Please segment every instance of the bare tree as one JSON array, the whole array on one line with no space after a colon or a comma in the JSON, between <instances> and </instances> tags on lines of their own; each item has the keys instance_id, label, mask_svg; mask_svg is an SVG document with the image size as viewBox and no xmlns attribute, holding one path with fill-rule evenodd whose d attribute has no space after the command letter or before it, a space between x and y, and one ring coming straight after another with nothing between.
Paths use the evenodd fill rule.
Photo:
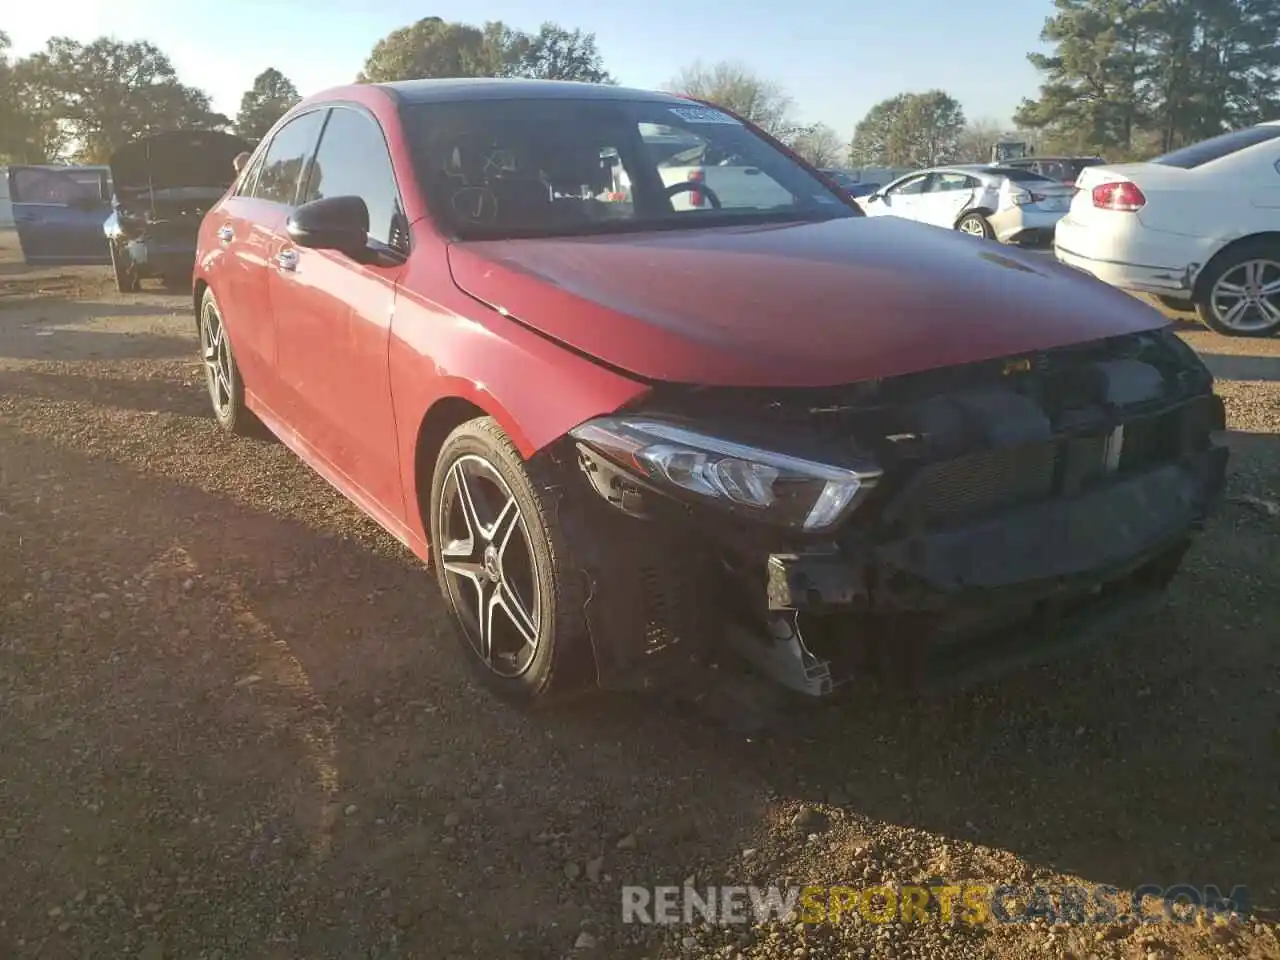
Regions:
<instances>
[{"instance_id":1,"label":"bare tree","mask_svg":"<svg viewBox=\"0 0 1280 960\"><path fill-rule=\"evenodd\" d=\"M684 68L678 76L665 86L668 91L699 98L721 106L743 117L779 139L790 140L797 133L793 118L794 101L781 85L758 75L745 65L734 61L722 61L708 65L698 61Z\"/></svg>"},{"instance_id":2,"label":"bare tree","mask_svg":"<svg viewBox=\"0 0 1280 960\"><path fill-rule=\"evenodd\" d=\"M996 120L989 118L982 118L968 122L959 135L957 156L959 160L985 163L989 160L992 146L1001 140L1005 128Z\"/></svg>"},{"instance_id":3,"label":"bare tree","mask_svg":"<svg viewBox=\"0 0 1280 960\"><path fill-rule=\"evenodd\" d=\"M838 166L848 159L848 145L843 142L835 130L823 123L818 123L798 130L789 144L794 151L814 166L821 168Z\"/></svg>"}]
</instances>

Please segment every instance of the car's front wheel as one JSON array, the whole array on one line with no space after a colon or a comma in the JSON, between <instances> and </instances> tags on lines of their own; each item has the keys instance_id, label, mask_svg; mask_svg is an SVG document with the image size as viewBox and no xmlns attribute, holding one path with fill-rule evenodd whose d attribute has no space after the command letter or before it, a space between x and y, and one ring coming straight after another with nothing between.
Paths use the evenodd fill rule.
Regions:
<instances>
[{"instance_id":1,"label":"car's front wheel","mask_svg":"<svg viewBox=\"0 0 1280 960\"><path fill-rule=\"evenodd\" d=\"M594 679L594 664L585 615L585 578L573 559L566 537L554 523L563 487L549 474L550 464L523 460L512 442L492 418L481 417L462 424L451 433L439 453L430 499L432 557L440 587L469 661L489 687L507 699L528 705L582 689Z\"/></svg>"},{"instance_id":2,"label":"car's front wheel","mask_svg":"<svg viewBox=\"0 0 1280 960\"><path fill-rule=\"evenodd\" d=\"M972 236L987 239L994 239L995 233L993 227L984 215L974 212L965 215L956 223L956 229L960 232Z\"/></svg>"},{"instance_id":3,"label":"car's front wheel","mask_svg":"<svg viewBox=\"0 0 1280 960\"><path fill-rule=\"evenodd\" d=\"M237 435L256 435L260 430L260 424L245 403L244 386L231 344L226 332L222 313L211 289L206 289L201 302L199 321L199 340L207 388L216 421L224 431Z\"/></svg>"},{"instance_id":4,"label":"car's front wheel","mask_svg":"<svg viewBox=\"0 0 1280 960\"><path fill-rule=\"evenodd\" d=\"M1280 330L1280 244L1269 240L1258 240L1243 243L1210 264L1200 281L1195 299L1195 308L1201 322L1214 331L1227 336L1269 336Z\"/></svg>"}]
</instances>

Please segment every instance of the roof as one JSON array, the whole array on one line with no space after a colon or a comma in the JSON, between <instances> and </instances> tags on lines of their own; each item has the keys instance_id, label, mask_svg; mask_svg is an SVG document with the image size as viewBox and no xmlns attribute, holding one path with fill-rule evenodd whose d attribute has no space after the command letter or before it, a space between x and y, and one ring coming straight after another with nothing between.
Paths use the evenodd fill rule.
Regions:
<instances>
[{"instance_id":1,"label":"roof","mask_svg":"<svg viewBox=\"0 0 1280 960\"><path fill-rule=\"evenodd\" d=\"M535 100L558 99L586 99L607 101L638 100L680 103L688 103L685 99L671 94L600 84L582 82L504 78L449 78L400 81L374 84L400 102L413 103L524 99Z\"/></svg>"}]
</instances>

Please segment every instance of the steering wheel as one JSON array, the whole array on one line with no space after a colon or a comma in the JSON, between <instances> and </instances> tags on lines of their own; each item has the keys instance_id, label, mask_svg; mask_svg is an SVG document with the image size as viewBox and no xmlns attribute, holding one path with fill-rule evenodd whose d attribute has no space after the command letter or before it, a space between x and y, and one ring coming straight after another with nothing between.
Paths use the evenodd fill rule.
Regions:
<instances>
[{"instance_id":1,"label":"steering wheel","mask_svg":"<svg viewBox=\"0 0 1280 960\"><path fill-rule=\"evenodd\" d=\"M703 182L699 181L680 181L665 187L665 193L668 198L672 198L679 193L687 191L697 191L704 194L713 209L722 209L722 203L714 191Z\"/></svg>"}]
</instances>

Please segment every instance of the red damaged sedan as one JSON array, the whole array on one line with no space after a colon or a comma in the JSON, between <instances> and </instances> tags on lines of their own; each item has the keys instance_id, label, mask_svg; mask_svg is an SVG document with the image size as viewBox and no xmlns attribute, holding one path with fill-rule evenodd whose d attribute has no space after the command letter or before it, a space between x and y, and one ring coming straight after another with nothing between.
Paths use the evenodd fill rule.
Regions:
<instances>
[{"instance_id":1,"label":"red damaged sedan","mask_svg":"<svg viewBox=\"0 0 1280 960\"><path fill-rule=\"evenodd\" d=\"M497 692L529 701L595 684L678 682L689 657L727 646L786 687L818 697L872 670L911 680L945 677L1055 649L1163 591L1221 491L1227 452L1211 438L1224 419L1208 370L1155 311L1124 294L1053 263L904 220L868 219L824 178L754 127L705 103L606 86L508 80L440 80L342 87L308 98L277 124L201 228L193 294L210 395L218 423L235 434L263 425L433 568L470 659Z\"/></svg>"}]
</instances>

